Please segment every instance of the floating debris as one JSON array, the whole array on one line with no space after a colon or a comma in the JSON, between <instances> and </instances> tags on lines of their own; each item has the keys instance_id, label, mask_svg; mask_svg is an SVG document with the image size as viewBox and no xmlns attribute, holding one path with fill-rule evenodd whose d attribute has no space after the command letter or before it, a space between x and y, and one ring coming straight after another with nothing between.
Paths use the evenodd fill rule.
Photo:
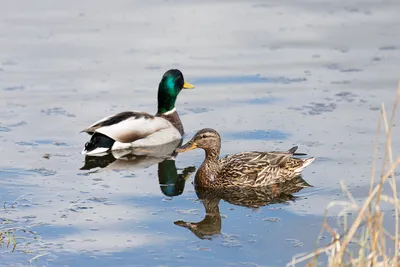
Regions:
<instances>
[{"instance_id":1,"label":"floating debris","mask_svg":"<svg viewBox=\"0 0 400 267\"><path fill-rule=\"evenodd\" d=\"M39 174L43 176L51 176L57 174L57 172L52 170L49 170L45 168L35 168L37 169L33 169L29 170L29 171Z\"/></svg>"},{"instance_id":2,"label":"floating debris","mask_svg":"<svg viewBox=\"0 0 400 267\"><path fill-rule=\"evenodd\" d=\"M290 244L294 247L303 247L303 242L299 241L301 240L295 239L286 239L287 242L292 243Z\"/></svg>"},{"instance_id":3,"label":"floating debris","mask_svg":"<svg viewBox=\"0 0 400 267\"><path fill-rule=\"evenodd\" d=\"M263 221L274 222L279 222L282 220L278 217L267 217L269 218L264 218Z\"/></svg>"},{"instance_id":4,"label":"floating debris","mask_svg":"<svg viewBox=\"0 0 400 267\"><path fill-rule=\"evenodd\" d=\"M77 116L73 114L68 112L62 108L60 107L56 107L54 108L42 109L41 112L47 115L61 115L69 117L75 117Z\"/></svg>"}]
</instances>

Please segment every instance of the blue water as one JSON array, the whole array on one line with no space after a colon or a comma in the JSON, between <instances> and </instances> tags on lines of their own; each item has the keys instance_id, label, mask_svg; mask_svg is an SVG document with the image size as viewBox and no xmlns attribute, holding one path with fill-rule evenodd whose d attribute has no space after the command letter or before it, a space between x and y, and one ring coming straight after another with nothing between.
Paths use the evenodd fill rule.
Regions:
<instances>
[{"instance_id":1,"label":"blue water","mask_svg":"<svg viewBox=\"0 0 400 267\"><path fill-rule=\"evenodd\" d=\"M288 250L295 254L302 246L301 240L308 240L308 231L298 231L298 229L305 228L312 232L318 232L319 224L309 225L320 219L308 216L301 216L285 211L286 204L274 204L271 211L267 206L254 210L238 206L234 206L223 201L219 205L222 221L221 234L215 236L210 240L201 240L187 229L176 226L173 222L178 220L193 221L200 221L205 215L204 207L197 199L191 184L187 184L187 190L181 195L163 202L165 198L160 192L159 196L149 197L132 197L116 200L116 205L123 204L128 207L146 207L151 213L150 218L144 220L139 217L133 217L127 221L122 219L119 228L123 238L124 248L117 251L109 251L100 249L87 251L83 248L70 254L63 251L64 243L49 243L45 240L62 239L67 236L74 235L80 236L81 229L74 227L73 220L65 227L46 225L32 228L35 232L40 233L40 238L45 244L41 247L40 252L49 254L38 259L35 264L79 266L91 265L96 266L117 266L179 265L202 266L210 262L224 266L242 266L258 264L265 265L279 265L289 261L292 254L287 253ZM102 233L107 231L107 227L97 227L95 222L90 227L94 237L82 241L66 240L66 244L74 247L74 243L88 243L105 242L112 248L113 241L102 240ZM64 211L66 221L71 216L82 216L95 211L87 208L90 204L86 201L82 201L80 209L73 209ZM136 247L135 233L145 234L153 243ZM11 257L8 253L5 258L16 262L30 258L21 253ZM47 247L60 247L60 252L48 251ZM279 218L278 222L269 222L265 218ZM181 210L190 212L186 213L176 212ZM304 201L301 196L297 201ZM295 220L296 227L291 226ZM23 222L29 226L28 221ZM40 220L40 217L33 220Z\"/></svg>"},{"instance_id":2,"label":"blue water","mask_svg":"<svg viewBox=\"0 0 400 267\"><path fill-rule=\"evenodd\" d=\"M224 134L229 138L236 140L266 140L264 141L273 140L284 140L290 136L289 134L278 130L271 130L267 131L259 130L253 130L255 131L237 132L233 132Z\"/></svg>"},{"instance_id":3,"label":"blue water","mask_svg":"<svg viewBox=\"0 0 400 267\"><path fill-rule=\"evenodd\" d=\"M242 84L263 83L286 84L294 83L298 83L307 81L307 78L299 78L277 77L263 77L258 74L256 75L230 76L218 77L199 77L193 80L193 83L197 85L206 85L229 84Z\"/></svg>"},{"instance_id":4,"label":"blue water","mask_svg":"<svg viewBox=\"0 0 400 267\"><path fill-rule=\"evenodd\" d=\"M378 4L357 1L324 3L313 1L229 1L213 2L158 0L151 3L142 1L52 1L13 1L0 8L0 141L0 229L20 237L14 253L4 246L0 248L0 266L285 266L295 254L311 252L315 249L326 206L332 201L346 199L339 184L342 179L360 202L368 191L374 138L381 104L391 105L397 84L400 40L392 32L399 32L398 1L388 1ZM299 151L318 158L303 172L303 179L313 187L302 188L279 199L275 197L258 207L243 205L250 195L238 202L232 200L236 192L230 192L218 203L219 213L205 211L206 199L198 196L192 183L204 156L204 151L194 150L168 161L139 157L129 161L109 157L86 161L80 152L90 136L79 132L95 121L118 112L129 110L157 111L157 89L162 73L171 68L180 68L186 80L197 87L193 90L185 90L179 95L176 106L185 127L185 142L201 127L217 128L222 138L221 155L259 149L285 150L298 144ZM331 227L343 230L343 225L337 224L335 211L327 219ZM399 134L395 132L392 139L392 151L400 151ZM329 243L332 237L325 232L319 241L323 245Z\"/></svg>"},{"instance_id":5,"label":"blue water","mask_svg":"<svg viewBox=\"0 0 400 267\"><path fill-rule=\"evenodd\" d=\"M51 202L36 203L35 193L26 198L33 199L24 206L22 201L16 201L13 208L9 207L15 225L27 227L40 237L41 242L30 245L20 242L21 249L26 247L33 254L26 254L18 251L13 254L5 254L6 262L25 262L37 255L44 255L35 260L35 264L50 266L64 264L70 266L83 266L89 264L95 266L120 266L177 265L203 266L210 261L221 266L243 266L257 264L276 265L289 261L294 253L303 246L301 240L308 238L305 232L299 234L296 228L306 225L311 232L318 229L318 224L310 228L309 223L320 219L300 216L284 209L291 201L280 204L273 204L273 210L266 205L255 209L232 205L221 199L219 204L222 226L220 232L204 240L198 238L188 229L175 225L175 221L183 220L189 222L201 221L206 215L205 208L196 194L190 178L185 182L182 172L189 173L192 178L196 168L191 166L183 167L190 157L179 156L177 161L165 161L137 171L126 170L119 168L97 173L95 163L100 162L98 158L92 159L91 171L76 172L77 176L73 177L51 167L51 162L60 158L44 160L45 166L32 169L1 169L0 174L1 180L10 182L2 187L1 201L19 199L21 192L20 186L25 191L41 192L43 185L40 179L44 182L48 179L70 179L74 184L81 179L93 180L93 185L98 183L111 185L103 187L104 193L94 191L89 188L74 189L75 193L69 193L55 190ZM156 190L150 194L144 192L137 195L141 187L132 188L132 194L120 195L112 192L117 188L109 178L121 179L122 183L126 182L151 183ZM101 210L101 206L116 207L120 205L133 212L133 216L115 218L112 213L100 215L106 220L113 218L113 222L110 227L94 218ZM265 140L266 131L254 131L252 132L222 133L223 138L235 140ZM40 210L65 199L69 204L53 210L56 221L66 221L65 225L54 224L50 221L43 222ZM54 141L44 139L35 141L36 147L46 147ZM146 219L134 214L136 208L146 209ZM87 217L87 226L75 225L74 220ZM294 229L280 233L281 229L289 227L294 220L297 225ZM113 163L112 159L105 157L100 168ZM117 232L115 237L108 240L107 232ZM285 134L275 134L275 139L285 138ZM33 181L32 185L23 184L24 180ZM192 159L193 163L197 165L201 158ZM313 188L305 188L302 192L312 192ZM293 194L300 197L295 201L302 201L301 193ZM267 220L271 218L279 218L275 223ZM66 195L77 196L73 198L64 199ZM17 230L16 235L23 236ZM79 245L75 250L74 244Z\"/></svg>"}]
</instances>

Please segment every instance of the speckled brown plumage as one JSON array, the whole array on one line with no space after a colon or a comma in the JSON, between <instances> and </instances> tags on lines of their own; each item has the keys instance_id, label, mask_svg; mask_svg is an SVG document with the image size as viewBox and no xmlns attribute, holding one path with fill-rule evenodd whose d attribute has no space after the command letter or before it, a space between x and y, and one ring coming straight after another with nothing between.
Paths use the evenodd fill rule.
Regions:
<instances>
[{"instance_id":1,"label":"speckled brown plumage","mask_svg":"<svg viewBox=\"0 0 400 267\"><path fill-rule=\"evenodd\" d=\"M206 157L204 161L196 174L195 181L196 185L203 187L262 187L277 183L281 183L299 176L302 170L312 162L314 158L301 159L292 157L298 147L294 147L286 152L244 152L230 155L220 159L219 158L221 142L220 136L214 129L202 129L188 142L175 151L182 152L196 148L201 148L205 150Z\"/></svg>"}]
</instances>

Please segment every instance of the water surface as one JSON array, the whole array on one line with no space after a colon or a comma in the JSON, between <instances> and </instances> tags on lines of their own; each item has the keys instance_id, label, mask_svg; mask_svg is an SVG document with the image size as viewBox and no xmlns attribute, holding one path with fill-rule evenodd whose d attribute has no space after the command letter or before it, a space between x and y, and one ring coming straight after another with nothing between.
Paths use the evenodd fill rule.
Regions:
<instances>
[{"instance_id":1,"label":"water surface","mask_svg":"<svg viewBox=\"0 0 400 267\"><path fill-rule=\"evenodd\" d=\"M313 250L326 205L331 201L343 198L338 181L344 180L360 201L367 194L374 139L381 101L391 108L397 84L400 40L396 35L400 30L397 1L346 1L241 1L200 2L172 1L77 1L59 2L18 0L2 4L0 16L0 201L9 204L0 217L12 219L20 225L30 226L41 236L41 243L28 247L37 254L5 253L0 255L0 266L26 266L35 255L44 255L32 262L32 266L270 266L284 266L294 254ZM297 144L300 150L318 158L304 173L304 180L312 186L293 193L295 199L251 209L220 200L221 230L213 239L200 239L191 231L173 223L178 221L199 222L205 217L205 209L193 187L193 168L201 164L204 152L194 151L178 156L175 162L164 162L160 170L159 161L142 161L139 165L83 169L85 158L79 154L88 137L78 132L94 121L112 113L132 109L155 112L158 81L169 68L181 68L187 81L194 83L198 88L180 93L177 103L187 133L185 140L203 127L213 127L221 133L223 140L222 155L248 150L286 150ZM158 184L171 177L178 185L168 187ZM400 151L400 143L393 139L393 151ZM399 115L394 130L394 137L398 131Z\"/></svg>"}]
</instances>

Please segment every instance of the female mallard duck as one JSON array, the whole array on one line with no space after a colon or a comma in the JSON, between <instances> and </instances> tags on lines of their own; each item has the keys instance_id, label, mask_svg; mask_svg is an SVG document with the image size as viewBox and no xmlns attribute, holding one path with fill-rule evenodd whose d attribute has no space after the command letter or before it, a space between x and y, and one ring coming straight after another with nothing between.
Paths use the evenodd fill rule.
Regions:
<instances>
[{"instance_id":1,"label":"female mallard duck","mask_svg":"<svg viewBox=\"0 0 400 267\"><path fill-rule=\"evenodd\" d=\"M144 112L136 111L127 111L101 119L82 131L92 135L91 140L85 144L82 154L91 155L102 153L112 150L130 149L131 148L157 146L180 140L182 138L184 131L181 121L175 107L176 98L181 90L194 88L194 86L184 81L184 78L180 70L173 69L166 72L163 76L159 84L158 95L158 110L155 116Z\"/></svg>"},{"instance_id":2,"label":"female mallard duck","mask_svg":"<svg viewBox=\"0 0 400 267\"><path fill-rule=\"evenodd\" d=\"M290 180L300 175L304 168L314 161L314 157L305 159L293 158L297 149L297 147L292 148L286 152L245 152L229 155L223 158L219 159L221 143L221 138L217 131L210 129L202 129L196 133L194 137L184 145L176 149L176 152L183 152L197 148L201 148L205 150L206 158L196 173L195 180L196 186L203 187L260 187L283 182Z\"/></svg>"}]
</instances>

